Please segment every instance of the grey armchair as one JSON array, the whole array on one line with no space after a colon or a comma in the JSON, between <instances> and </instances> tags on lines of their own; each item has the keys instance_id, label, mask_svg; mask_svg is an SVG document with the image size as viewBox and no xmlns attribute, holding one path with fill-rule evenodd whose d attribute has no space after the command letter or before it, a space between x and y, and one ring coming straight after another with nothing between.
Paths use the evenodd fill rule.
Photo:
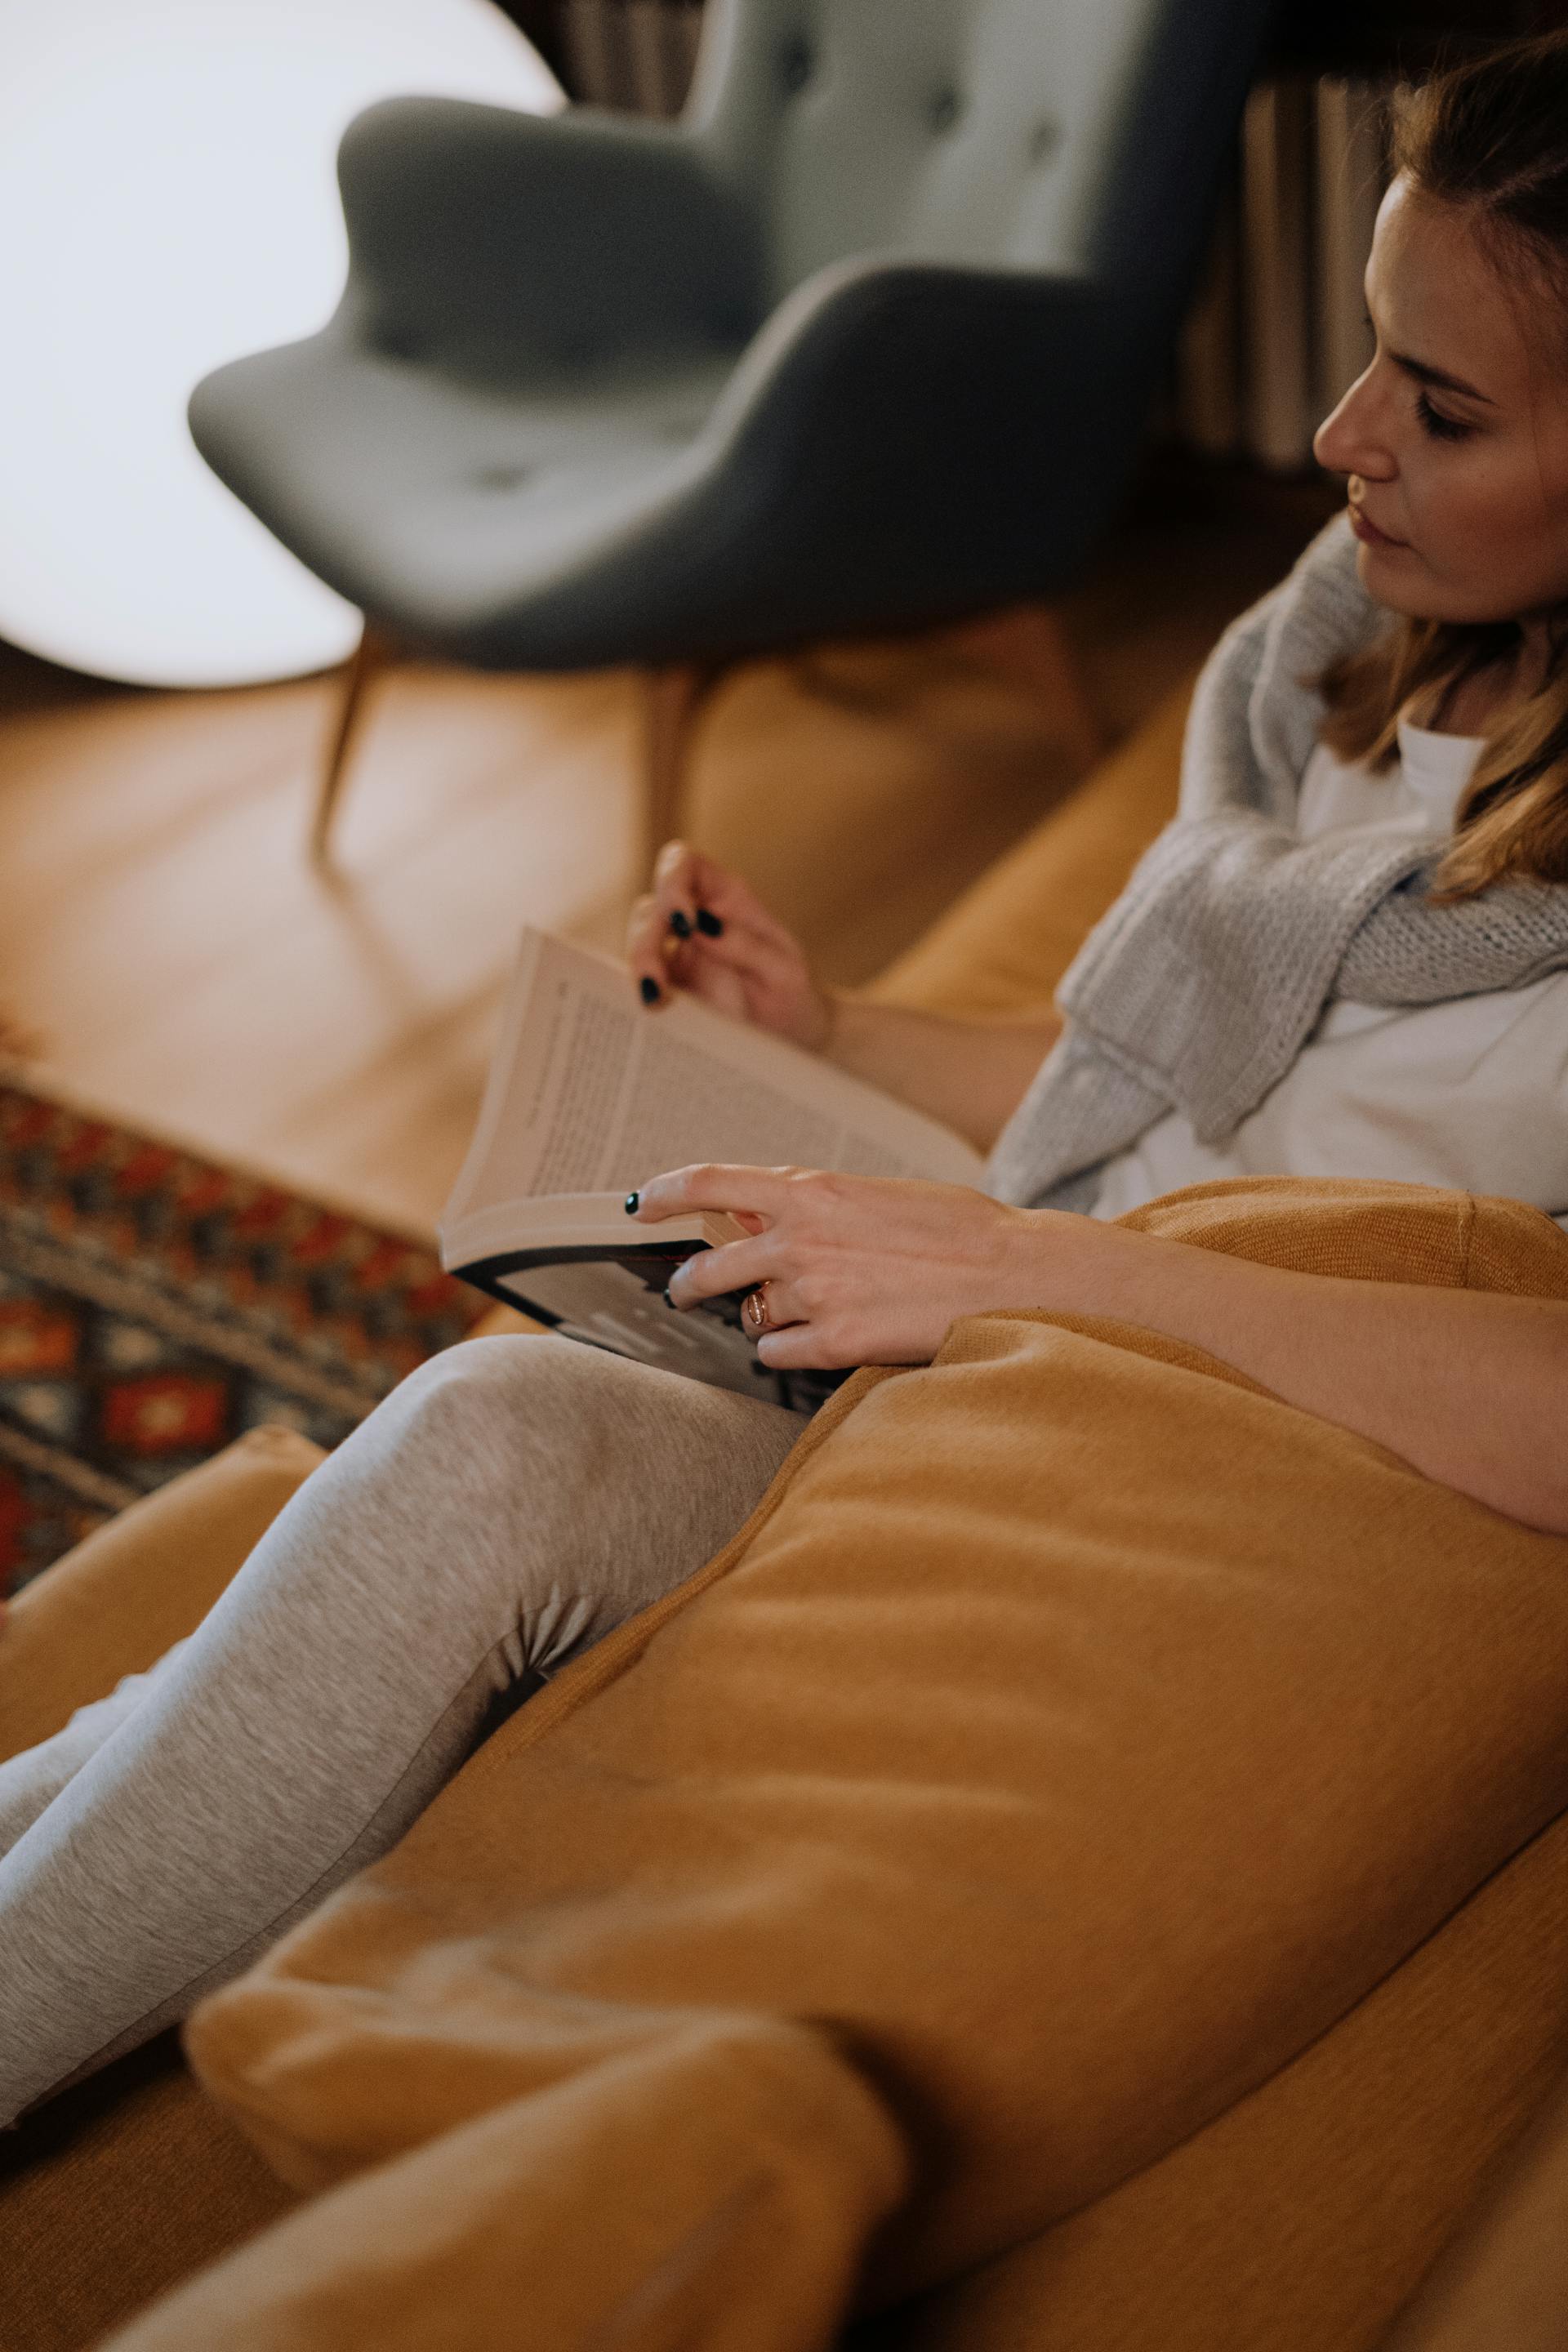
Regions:
<instances>
[{"instance_id":1,"label":"grey armchair","mask_svg":"<svg viewBox=\"0 0 1568 2352\"><path fill-rule=\"evenodd\" d=\"M289 548L366 614L367 630L316 818L321 853L377 635L487 667L558 671L630 662L649 666L648 837L669 831L689 729L705 694L731 662L825 636L896 631L1048 601L1066 587L1114 507L1202 245L1218 175L1268 17L1271 0L710 0L696 80L681 119L658 125L583 107L543 118L453 100L406 98L375 106L349 127L339 161L352 262L340 310L319 334L219 369L192 396L190 425L205 459Z\"/></svg>"}]
</instances>

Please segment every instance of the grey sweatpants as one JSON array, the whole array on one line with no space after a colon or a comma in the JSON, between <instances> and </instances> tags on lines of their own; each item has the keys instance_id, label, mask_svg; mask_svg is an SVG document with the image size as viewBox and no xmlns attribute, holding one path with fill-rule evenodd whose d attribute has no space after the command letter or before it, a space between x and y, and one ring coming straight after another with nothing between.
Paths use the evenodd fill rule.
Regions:
<instances>
[{"instance_id":1,"label":"grey sweatpants","mask_svg":"<svg viewBox=\"0 0 1568 2352\"><path fill-rule=\"evenodd\" d=\"M202 1994L230 1979L351 1874L388 1850L485 1736L539 1680L698 1569L742 1524L804 1426L782 1409L650 1370L566 1340L541 1337L474 1340L440 1356L407 1379L300 1487L194 1633L48 1740L0 1765L0 2123L185 2015Z\"/></svg>"}]
</instances>

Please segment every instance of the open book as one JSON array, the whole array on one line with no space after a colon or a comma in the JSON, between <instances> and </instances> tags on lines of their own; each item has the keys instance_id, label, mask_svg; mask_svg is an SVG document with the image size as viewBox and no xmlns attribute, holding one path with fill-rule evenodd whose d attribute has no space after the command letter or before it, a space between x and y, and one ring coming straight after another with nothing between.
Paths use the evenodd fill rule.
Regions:
<instances>
[{"instance_id":1,"label":"open book","mask_svg":"<svg viewBox=\"0 0 1568 2352\"><path fill-rule=\"evenodd\" d=\"M983 1157L949 1129L808 1053L681 995L653 1013L637 1004L623 965L529 929L505 1001L500 1033L472 1143L440 1223L441 1260L447 1269L572 1338L809 1413L846 1375L840 1372L774 1373L758 1360L733 1295L687 1313L668 1309L661 1295L676 1266L694 1251L742 1236L742 1227L723 1213L696 1213L650 1226L627 1220L624 1197L658 1173L698 1161L808 1165L866 1174L977 1182Z\"/></svg>"}]
</instances>

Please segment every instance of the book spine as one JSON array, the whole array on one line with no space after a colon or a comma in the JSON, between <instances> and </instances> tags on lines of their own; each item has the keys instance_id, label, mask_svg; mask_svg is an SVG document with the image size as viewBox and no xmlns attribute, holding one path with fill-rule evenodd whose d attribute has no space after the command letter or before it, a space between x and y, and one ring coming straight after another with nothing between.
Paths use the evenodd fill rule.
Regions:
<instances>
[{"instance_id":1,"label":"book spine","mask_svg":"<svg viewBox=\"0 0 1568 2352\"><path fill-rule=\"evenodd\" d=\"M1203 276L1180 334L1175 361L1175 429L1185 444L1210 457L1230 457L1241 447L1239 195L1233 180L1223 194Z\"/></svg>"},{"instance_id":2,"label":"book spine","mask_svg":"<svg viewBox=\"0 0 1568 2352\"><path fill-rule=\"evenodd\" d=\"M582 101L667 120L679 113L690 87L701 26L703 0L564 0L564 36L575 91Z\"/></svg>"},{"instance_id":3,"label":"book spine","mask_svg":"<svg viewBox=\"0 0 1568 2352\"><path fill-rule=\"evenodd\" d=\"M1362 284L1379 205L1387 185L1390 81L1329 77L1272 80L1256 87L1246 109L1234 178L1222 195L1205 268L1180 332L1174 359L1173 433L1183 444L1210 457L1241 456L1273 470L1296 471L1310 465L1312 432L1370 362L1373 347Z\"/></svg>"},{"instance_id":4,"label":"book spine","mask_svg":"<svg viewBox=\"0 0 1568 2352\"><path fill-rule=\"evenodd\" d=\"M686 104L694 79L703 25L703 0L678 0L666 10L667 37L673 53L673 85L676 95L672 111L679 112Z\"/></svg>"},{"instance_id":5,"label":"book spine","mask_svg":"<svg viewBox=\"0 0 1568 2352\"><path fill-rule=\"evenodd\" d=\"M1256 86L1247 102L1242 129L1244 363L1244 429L1246 447L1258 462L1270 470L1296 471L1310 464L1314 417L1310 394L1309 156L1310 85L1283 78Z\"/></svg>"},{"instance_id":6,"label":"book spine","mask_svg":"<svg viewBox=\"0 0 1568 2352\"><path fill-rule=\"evenodd\" d=\"M1316 237L1315 275L1317 304L1316 397L1326 415L1371 362L1375 341L1366 317L1363 280L1379 205L1386 184L1386 109L1383 89L1366 81L1326 78L1318 84L1316 113Z\"/></svg>"},{"instance_id":7,"label":"book spine","mask_svg":"<svg viewBox=\"0 0 1568 2352\"><path fill-rule=\"evenodd\" d=\"M622 0L631 76L632 101L637 111L658 119L669 112L666 62L665 30L666 9L662 0Z\"/></svg>"},{"instance_id":8,"label":"book spine","mask_svg":"<svg viewBox=\"0 0 1568 2352\"><path fill-rule=\"evenodd\" d=\"M581 102L604 108L614 104L615 70L609 41L608 0L565 0L564 37L575 91Z\"/></svg>"}]
</instances>

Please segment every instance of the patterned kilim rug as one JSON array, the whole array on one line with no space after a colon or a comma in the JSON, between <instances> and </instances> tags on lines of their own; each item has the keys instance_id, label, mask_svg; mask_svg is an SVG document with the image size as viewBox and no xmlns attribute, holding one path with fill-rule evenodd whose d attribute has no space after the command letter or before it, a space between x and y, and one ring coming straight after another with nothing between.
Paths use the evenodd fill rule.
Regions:
<instances>
[{"instance_id":1,"label":"patterned kilim rug","mask_svg":"<svg viewBox=\"0 0 1568 2352\"><path fill-rule=\"evenodd\" d=\"M442 1273L434 1255L275 1188L58 1108L12 1087L0 1087L0 1594L14 1591L118 1509L263 1422L282 1422L331 1447L416 1363L462 1337L487 1308L483 1297Z\"/></svg>"}]
</instances>

